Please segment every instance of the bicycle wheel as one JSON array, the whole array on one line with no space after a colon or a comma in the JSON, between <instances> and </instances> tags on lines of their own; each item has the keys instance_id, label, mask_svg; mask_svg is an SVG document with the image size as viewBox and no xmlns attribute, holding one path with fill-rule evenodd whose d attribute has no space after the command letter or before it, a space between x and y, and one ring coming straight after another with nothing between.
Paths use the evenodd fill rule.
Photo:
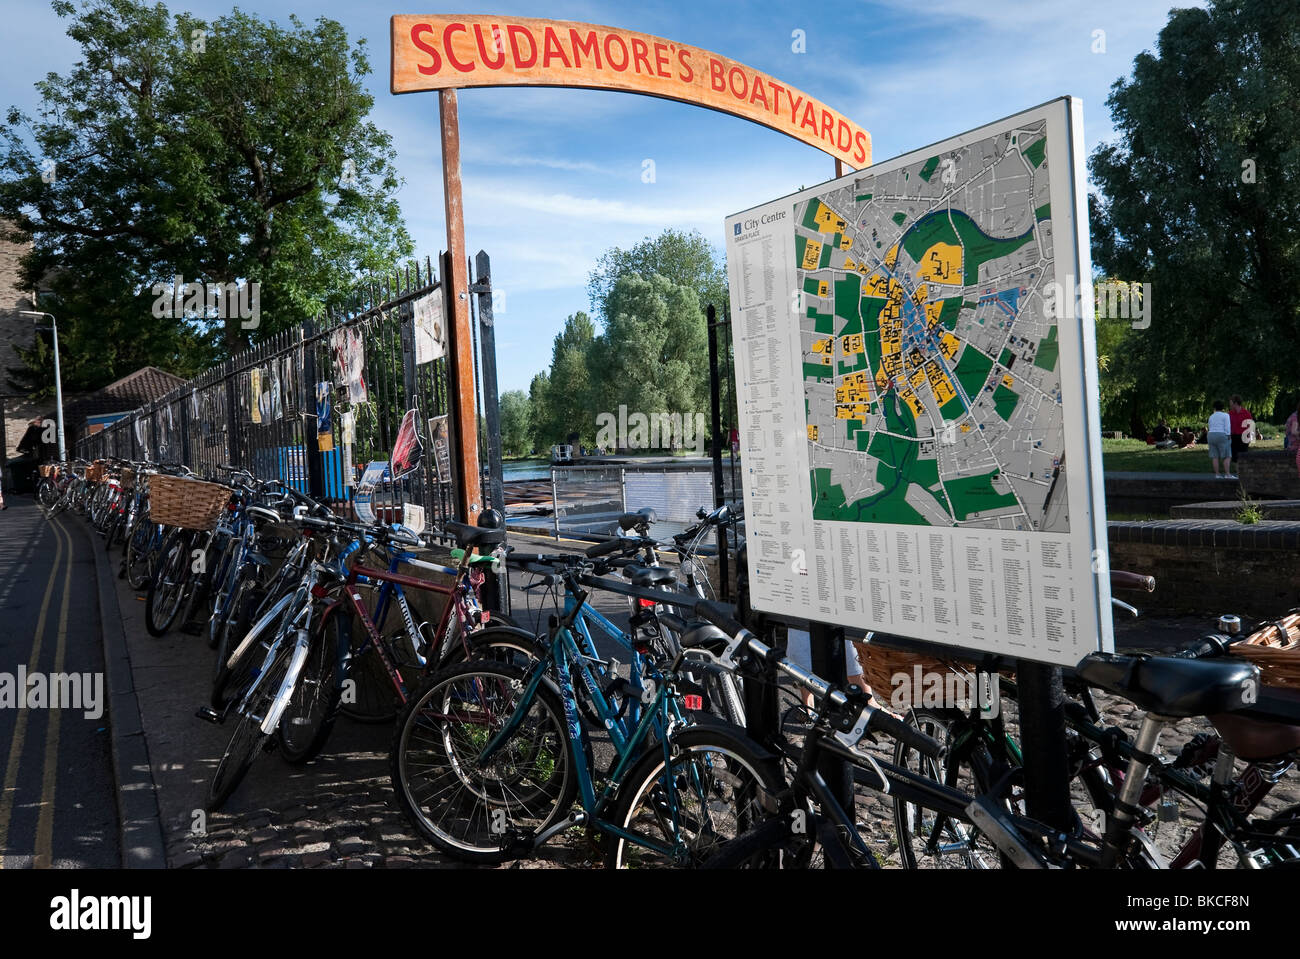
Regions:
<instances>
[{"instance_id":1,"label":"bicycle wheel","mask_svg":"<svg viewBox=\"0 0 1300 959\"><path fill-rule=\"evenodd\" d=\"M975 826L896 798L894 802L894 820L903 866L908 869L927 868L950 868L973 869L1000 868L1001 860L996 846ZM948 747L945 758L938 760L925 756L900 741L895 744L894 763L916 774L974 795L987 791L990 760L985 747L976 738L953 744L953 731L961 728L965 715L959 711L921 708L908 711L906 718L909 723Z\"/></svg>"},{"instance_id":2,"label":"bicycle wheel","mask_svg":"<svg viewBox=\"0 0 1300 959\"><path fill-rule=\"evenodd\" d=\"M335 633L337 642L345 644L350 651L349 664L339 708L344 715L353 720L365 724L379 724L392 722L402 710L402 701L388 672L370 640L369 633L355 614L345 607L332 617L330 629Z\"/></svg>"},{"instance_id":3,"label":"bicycle wheel","mask_svg":"<svg viewBox=\"0 0 1300 959\"><path fill-rule=\"evenodd\" d=\"M526 703L522 698L529 676L510 664L481 661L457 665L431 676L410 698L395 733L390 756L391 779L402 810L418 832L437 847L464 862L497 863L567 813L577 791L576 774L569 749L562 706L556 694L542 683ZM517 729L484 764L478 760L483 749L509 721L518 719Z\"/></svg>"},{"instance_id":4,"label":"bicycle wheel","mask_svg":"<svg viewBox=\"0 0 1300 959\"><path fill-rule=\"evenodd\" d=\"M162 636L170 629L183 605L191 575L191 569L188 533L178 530L172 533L161 552L162 558L150 583L146 600L146 626L150 634L156 637Z\"/></svg>"},{"instance_id":5,"label":"bicycle wheel","mask_svg":"<svg viewBox=\"0 0 1300 959\"><path fill-rule=\"evenodd\" d=\"M137 590L144 588L150 579L150 545L155 532L155 526L144 519L137 523L128 540L125 558L125 573L127 581L131 588Z\"/></svg>"},{"instance_id":6,"label":"bicycle wheel","mask_svg":"<svg viewBox=\"0 0 1300 959\"><path fill-rule=\"evenodd\" d=\"M219 651L214 678L211 706L220 712L241 698L245 690L251 686L262 666L265 653L287 625L285 620L296 615L297 610L292 601L292 594L280 597L275 604L264 598L261 590L253 590L245 597L242 614L234 630L226 635L228 651ZM245 645L245 641L254 627L280 603L279 613L265 624L254 640ZM243 652L231 663L240 646L244 646Z\"/></svg>"},{"instance_id":7,"label":"bicycle wheel","mask_svg":"<svg viewBox=\"0 0 1300 959\"><path fill-rule=\"evenodd\" d=\"M662 746L652 747L625 776L609 818L612 825L641 839L639 843L610 833L606 865L613 868L699 867L725 844L763 821L765 796L781 791L783 783L776 759L743 734L724 726L700 725L674 733L670 746L671 762L666 762Z\"/></svg>"},{"instance_id":8,"label":"bicycle wheel","mask_svg":"<svg viewBox=\"0 0 1300 959\"><path fill-rule=\"evenodd\" d=\"M325 745L336 719L342 688L340 666L346 654L346 647L340 648L334 630L327 630L322 623L313 637L300 675L276 730L277 742L282 758L292 764L305 763L316 757Z\"/></svg>"},{"instance_id":9,"label":"bicycle wheel","mask_svg":"<svg viewBox=\"0 0 1300 959\"><path fill-rule=\"evenodd\" d=\"M293 647L292 643L285 643L278 650L273 661L260 676L235 717L236 723L235 729L210 783L206 808L210 812L221 808L243 779L257 756L269 743L270 735L262 731L261 724L275 698L288 669Z\"/></svg>"},{"instance_id":10,"label":"bicycle wheel","mask_svg":"<svg viewBox=\"0 0 1300 959\"><path fill-rule=\"evenodd\" d=\"M41 480L38 490L37 497L41 505L47 509L50 509L58 499L59 495L57 486L47 478Z\"/></svg>"}]
</instances>

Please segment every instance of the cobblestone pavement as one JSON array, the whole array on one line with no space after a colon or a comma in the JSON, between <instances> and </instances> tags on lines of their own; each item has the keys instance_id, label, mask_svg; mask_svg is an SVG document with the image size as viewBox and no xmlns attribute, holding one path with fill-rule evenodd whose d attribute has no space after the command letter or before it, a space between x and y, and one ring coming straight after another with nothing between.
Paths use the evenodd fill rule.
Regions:
<instances>
[{"instance_id":1,"label":"cobblestone pavement","mask_svg":"<svg viewBox=\"0 0 1300 959\"><path fill-rule=\"evenodd\" d=\"M222 813L202 814L208 782L231 731L194 719L194 708L206 701L213 654L199 637L173 633L155 640L143 629L143 599L118 582L140 707L159 796L169 865L175 868L352 868L464 867L417 839L393 799L387 766L392 725L362 725L341 717L323 755L306 766L290 766L273 753L259 758ZM499 868L588 868L600 866L599 852L579 829L553 839L536 859L511 863ZM900 865L890 800L860 790L858 813L863 833L887 864ZM1157 648L1195 636L1206 625L1200 620L1166 623L1129 637ZM1166 852L1177 847L1199 820L1199 811L1184 802L1178 823L1161 823L1157 842ZM1125 702L1104 700L1105 720L1134 732L1141 715ZM1300 802L1297 778L1293 772L1269 797L1268 810ZM1209 726L1203 721L1185 720L1162 741L1176 745ZM602 596L598 606L614 619L626 609L622 597ZM526 602L536 609L538 597L513 591L516 618L522 620Z\"/></svg>"}]
</instances>

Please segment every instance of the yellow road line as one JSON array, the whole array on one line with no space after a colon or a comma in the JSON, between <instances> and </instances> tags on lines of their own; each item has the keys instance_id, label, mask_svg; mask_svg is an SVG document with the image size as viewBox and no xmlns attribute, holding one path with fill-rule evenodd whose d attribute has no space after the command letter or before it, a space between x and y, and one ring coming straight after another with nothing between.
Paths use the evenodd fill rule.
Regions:
<instances>
[{"instance_id":1,"label":"yellow road line","mask_svg":"<svg viewBox=\"0 0 1300 959\"><path fill-rule=\"evenodd\" d=\"M8 834L12 813L13 795L15 791L19 763L23 747L29 710L24 708L17 710L14 735L4 778L3 787L0 791L0 869L3 869L5 851L9 849ZM36 669L42 647L46 621L57 575L57 571L63 555L63 540L56 535L56 555L34 633L34 642L29 669ZM18 694L25 696L25 690L17 690Z\"/></svg>"},{"instance_id":2,"label":"yellow road line","mask_svg":"<svg viewBox=\"0 0 1300 959\"><path fill-rule=\"evenodd\" d=\"M50 701L50 717L46 737L45 763L43 771L41 803L36 832L33 863L33 868L50 868L52 864L52 835L58 762L61 704ZM62 674L65 662L67 641L67 626L70 595L73 546L71 533L58 521L55 526L67 541L68 559L65 567L62 604L59 622L53 676ZM53 687L51 678L51 695Z\"/></svg>"}]
</instances>

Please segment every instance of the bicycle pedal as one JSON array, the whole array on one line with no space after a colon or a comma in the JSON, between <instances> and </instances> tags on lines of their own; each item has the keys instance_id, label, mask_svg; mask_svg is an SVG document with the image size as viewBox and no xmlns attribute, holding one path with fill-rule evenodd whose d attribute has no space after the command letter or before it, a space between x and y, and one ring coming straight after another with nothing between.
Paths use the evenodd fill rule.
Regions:
<instances>
[{"instance_id":1,"label":"bicycle pedal","mask_svg":"<svg viewBox=\"0 0 1300 959\"><path fill-rule=\"evenodd\" d=\"M197 718L216 725L222 725L224 720L224 716L210 706L200 706L195 714Z\"/></svg>"}]
</instances>

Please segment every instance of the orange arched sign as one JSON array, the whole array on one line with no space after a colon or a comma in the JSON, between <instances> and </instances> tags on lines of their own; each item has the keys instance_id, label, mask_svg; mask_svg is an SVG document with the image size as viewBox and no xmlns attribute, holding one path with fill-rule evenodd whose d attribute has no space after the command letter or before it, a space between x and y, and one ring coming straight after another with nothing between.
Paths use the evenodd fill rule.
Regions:
<instances>
[{"instance_id":1,"label":"orange arched sign","mask_svg":"<svg viewBox=\"0 0 1300 959\"><path fill-rule=\"evenodd\" d=\"M762 124L824 151L855 170L871 164L871 136L865 129L814 98L744 64L705 50L634 31L569 21L491 16L436 16L396 15L391 18L392 64L391 87L393 93L489 86L559 86L623 91L693 103Z\"/></svg>"}]
</instances>

